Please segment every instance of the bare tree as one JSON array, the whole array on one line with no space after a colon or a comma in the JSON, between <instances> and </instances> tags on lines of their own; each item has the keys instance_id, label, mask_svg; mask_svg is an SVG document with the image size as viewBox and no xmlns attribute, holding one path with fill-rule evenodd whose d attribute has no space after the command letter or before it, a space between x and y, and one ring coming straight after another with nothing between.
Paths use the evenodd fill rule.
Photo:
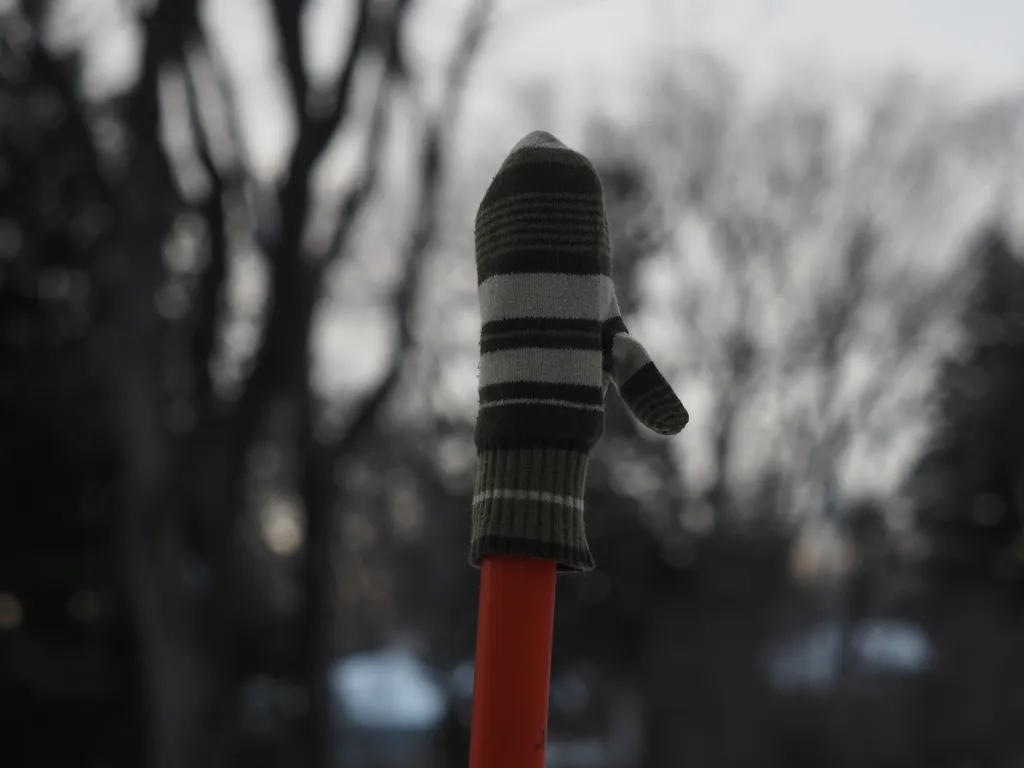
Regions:
<instances>
[{"instance_id":1,"label":"bare tree","mask_svg":"<svg viewBox=\"0 0 1024 768\"><path fill-rule=\"evenodd\" d=\"M789 93L760 106L742 100L730 71L712 58L696 56L693 75L671 74L655 80L649 117L634 140L637 158L653 179L655 204L647 214L659 236L658 285L673 285L647 311L674 322L660 324L679 351L675 375L695 388L694 436L704 445L687 463L699 467L703 499L722 521L751 507L766 478L775 478L777 499L756 502L797 513L823 509L823 488L831 475L845 488L852 460L891 440L893 422L923 420L923 410L912 408L944 322L957 286L955 269L938 274L921 268L931 260L925 236L908 245L906 231L922 229L950 199L934 189L956 188L946 157L967 157L970 149L950 128L952 115L914 90L881 92L853 118L838 115L831 102Z\"/></svg>"},{"instance_id":2,"label":"bare tree","mask_svg":"<svg viewBox=\"0 0 1024 768\"><path fill-rule=\"evenodd\" d=\"M302 26L308 3L276 0L270 4L278 46L295 113L297 133L283 178L268 189L254 174L243 144L238 103L214 38L200 21L197 0L184 0L124 11L137 16L144 40L139 77L116 112L124 140L96 162L106 170L118 227L117 310L111 322L113 406L124 461L120 537L129 597L143 661L149 728L149 763L158 768L226 765L229 750L232 553L245 504L249 457L255 445L270 434L289 453L305 519L301 645L308 702L308 743L311 763L325 767L330 761L327 667L331 657L333 511L338 493L335 465L372 432L401 375L405 356L416 340L410 316L441 213L438 201L461 93L481 43L493 2L472 2L444 81L442 99L415 122L414 213L402 252L403 275L390 297L398 332L390 368L334 434L321 427L324 404L312 386L310 334L328 269L352 257L354 227L379 187L396 105L417 86L406 59L405 33L412 1L353 3L349 36L337 78L324 90L307 73ZM236 393L225 393L212 375L224 330L235 309L227 302L227 280L238 241L256 244L271 276L260 342ZM343 131L366 128L361 167L335 205L327 238L309 238L310 219L319 204L312 179L329 146ZM73 118L90 131L103 107L78 94L73 72L61 72L57 81L72 97ZM357 81L374 83L368 114L355 108ZM177 247L193 254L180 265L166 255ZM32 8L37 24L59 7ZM287 413L283 429L272 426L271 416ZM177 85L178 102L166 95Z\"/></svg>"}]
</instances>

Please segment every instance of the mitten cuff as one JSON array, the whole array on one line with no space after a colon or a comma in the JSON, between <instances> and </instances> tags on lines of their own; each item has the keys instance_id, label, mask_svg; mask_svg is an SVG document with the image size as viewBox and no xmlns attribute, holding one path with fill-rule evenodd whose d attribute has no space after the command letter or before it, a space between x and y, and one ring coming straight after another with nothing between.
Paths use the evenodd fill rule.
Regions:
<instances>
[{"instance_id":1,"label":"mitten cuff","mask_svg":"<svg viewBox=\"0 0 1024 768\"><path fill-rule=\"evenodd\" d=\"M583 516L585 484L588 460L587 454L569 450L549 448L494 448L481 451L473 500L470 562L477 567L487 555L526 556L556 561L560 571L585 571L593 569L594 562L586 540Z\"/></svg>"}]
</instances>

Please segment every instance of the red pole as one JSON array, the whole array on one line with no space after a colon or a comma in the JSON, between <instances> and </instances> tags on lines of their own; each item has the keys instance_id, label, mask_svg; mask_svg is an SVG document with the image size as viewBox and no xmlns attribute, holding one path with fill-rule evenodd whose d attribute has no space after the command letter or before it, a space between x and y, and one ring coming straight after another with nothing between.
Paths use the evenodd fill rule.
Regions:
<instances>
[{"instance_id":1,"label":"red pole","mask_svg":"<svg viewBox=\"0 0 1024 768\"><path fill-rule=\"evenodd\" d=\"M471 729L470 768L544 768L556 582L556 563L538 559L515 557L486 557L482 563Z\"/></svg>"}]
</instances>

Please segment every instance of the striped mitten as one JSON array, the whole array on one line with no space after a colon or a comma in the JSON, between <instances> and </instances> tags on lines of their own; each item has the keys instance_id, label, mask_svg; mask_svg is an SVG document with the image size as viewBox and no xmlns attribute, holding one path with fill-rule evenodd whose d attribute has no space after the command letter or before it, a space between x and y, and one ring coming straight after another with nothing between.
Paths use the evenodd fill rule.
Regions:
<instances>
[{"instance_id":1,"label":"striped mitten","mask_svg":"<svg viewBox=\"0 0 1024 768\"><path fill-rule=\"evenodd\" d=\"M530 133L513 148L487 191L477 213L475 237L481 319L480 404L476 433L479 462L472 514L471 561L475 566L487 555L519 555L555 560L561 570L588 570L594 567L583 523L585 481L589 455L604 430L604 394L610 379L636 418L658 434L676 434L687 424L688 414L641 344L630 336L619 312L611 275L611 255L600 180L590 160L541 131Z\"/></svg>"}]
</instances>

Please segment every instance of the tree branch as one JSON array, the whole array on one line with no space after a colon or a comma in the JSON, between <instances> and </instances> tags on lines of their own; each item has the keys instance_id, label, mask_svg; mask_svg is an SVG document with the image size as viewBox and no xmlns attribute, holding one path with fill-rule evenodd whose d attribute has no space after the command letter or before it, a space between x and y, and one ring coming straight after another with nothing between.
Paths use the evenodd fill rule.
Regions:
<instances>
[{"instance_id":1,"label":"tree branch","mask_svg":"<svg viewBox=\"0 0 1024 768\"><path fill-rule=\"evenodd\" d=\"M337 223L324 253L326 261L334 261L342 255L359 213L372 194L379 179L382 162L382 154L385 143L389 101L395 77L391 59L399 55L398 41L400 37L399 27L396 23L391 29L387 46L388 56L375 98L369 129L368 145L365 153L366 159L361 176L344 197L335 217Z\"/></svg>"},{"instance_id":2,"label":"tree branch","mask_svg":"<svg viewBox=\"0 0 1024 768\"><path fill-rule=\"evenodd\" d=\"M349 108L355 73L364 48L371 10L371 0L360 0L347 55L338 83L336 98L331 110L323 116L310 114L306 105L299 104L299 137L290 159L287 177L277 193L281 223L279 233L268 254L271 269L272 291L268 319L252 372L246 381L228 424L227 434L231 444L227 448L234 477L241 473L248 448L258 428L259 416L272 396L286 389L301 389L308 374L308 332L318 291L321 266L312 263L301 254L303 233L310 204L310 178L313 168L337 127L342 123ZM289 380L297 385L289 388Z\"/></svg>"},{"instance_id":3,"label":"tree branch","mask_svg":"<svg viewBox=\"0 0 1024 768\"><path fill-rule=\"evenodd\" d=\"M209 137L202 123L194 75L188 61L184 61L182 67L188 105L189 120L195 140L198 158L212 186L201 208L209 231L209 263L201 278L196 296L191 349L192 353L192 371L195 382L194 395L198 422L205 423L203 415L208 413L213 397L210 363L214 348L218 321L222 304L222 290L226 276L227 242L225 199L227 184L237 188L239 181L235 173L228 180L217 167L212 156Z\"/></svg>"},{"instance_id":4,"label":"tree branch","mask_svg":"<svg viewBox=\"0 0 1024 768\"><path fill-rule=\"evenodd\" d=\"M168 62L180 59L184 41L196 28L196 1L174 2L164 0L147 19L141 74L128 103L127 121L133 141L118 207L119 250L124 263L118 288L116 323L118 364L110 367L117 398L115 420L120 425L123 466L122 504L118 534L125 581L138 634L147 692L149 764L169 767L207 764L206 748L215 742L216 717L210 717L214 682L208 677L196 639L200 630L187 585L182 582L179 509L166 495L180 490L171 483L172 456L163 417L161 336L163 325L153 299L164 279L162 241L179 207L169 161L159 139L160 111L157 86L160 70Z\"/></svg>"},{"instance_id":5,"label":"tree branch","mask_svg":"<svg viewBox=\"0 0 1024 768\"><path fill-rule=\"evenodd\" d=\"M302 59L301 26L302 15L306 7L306 0L273 0L272 7L279 31L285 68L290 85L297 113L302 115L308 107L309 83Z\"/></svg>"},{"instance_id":6,"label":"tree branch","mask_svg":"<svg viewBox=\"0 0 1024 768\"><path fill-rule=\"evenodd\" d=\"M128 482L152 485L163 470L166 434L160 413L159 357L155 355L161 322L153 299L164 277L159 244L171 221L173 208L177 204L169 161L159 139L160 111L157 88L159 72L166 62L179 58L185 38L196 26L196 1L177 3L161 2L145 22L146 34L141 75L129 102L127 119L134 144L123 194L118 202L118 223L125 266L119 300L121 368L117 370L116 383L123 391L121 402L126 455L129 465ZM136 487L135 492L141 494L153 488Z\"/></svg>"},{"instance_id":7,"label":"tree branch","mask_svg":"<svg viewBox=\"0 0 1024 768\"><path fill-rule=\"evenodd\" d=\"M202 50L205 55L205 62L209 67L211 81L218 92L224 109L225 130L232 145L232 162L238 166L237 172L245 181L253 178L252 163L246 150L240 118L237 95L233 86L222 54L213 39L204 34Z\"/></svg>"},{"instance_id":8,"label":"tree branch","mask_svg":"<svg viewBox=\"0 0 1024 768\"><path fill-rule=\"evenodd\" d=\"M470 10L464 22L457 47L447 70L444 93L439 106L425 127L420 152L418 202L412 232L404 250L405 273L393 293L392 303L398 322L396 346L389 369L374 391L360 406L341 440L336 443L333 452L336 456L346 454L355 448L360 440L374 428L380 411L399 384L404 363L415 344L413 325L415 302L422 280L427 254L435 241L440 222L441 200L440 194L446 162L447 142L457 116L469 73L484 39L494 6L494 0L478 0Z\"/></svg>"},{"instance_id":9,"label":"tree branch","mask_svg":"<svg viewBox=\"0 0 1024 768\"><path fill-rule=\"evenodd\" d=\"M372 6L371 0L360 0L346 58L339 78L333 105L322 115L313 113L305 102L296 105L299 116L299 136L290 158L287 178L279 194L279 204L281 219L281 231L279 240L272 254L272 265L276 273L281 272L289 259L295 258L299 251L310 197L309 183L313 167L339 126L344 120L350 106L356 71L367 40ZM397 10L393 23L397 25L404 21ZM293 72L292 79L298 78Z\"/></svg>"}]
</instances>

